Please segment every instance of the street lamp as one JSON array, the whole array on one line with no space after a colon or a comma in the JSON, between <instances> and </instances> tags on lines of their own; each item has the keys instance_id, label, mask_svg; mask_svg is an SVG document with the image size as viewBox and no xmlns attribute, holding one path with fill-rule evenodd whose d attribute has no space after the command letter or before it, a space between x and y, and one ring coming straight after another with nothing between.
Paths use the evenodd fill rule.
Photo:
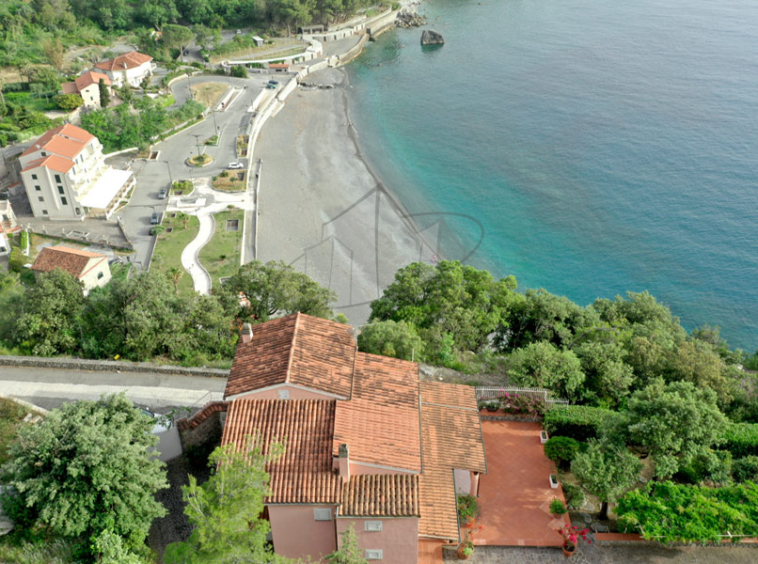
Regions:
<instances>
[{"instance_id":1,"label":"street lamp","mask_svg":"<svg viewBox=\"0 0 758 564\"><path fill-rule=\"evenodd\" d=\"M171 185L173 188L173 180L170 168L170 165L168 161L164 160L165 161L160 161L166 164L167 166L169 176Z\"/></svg>"}]
</instances>

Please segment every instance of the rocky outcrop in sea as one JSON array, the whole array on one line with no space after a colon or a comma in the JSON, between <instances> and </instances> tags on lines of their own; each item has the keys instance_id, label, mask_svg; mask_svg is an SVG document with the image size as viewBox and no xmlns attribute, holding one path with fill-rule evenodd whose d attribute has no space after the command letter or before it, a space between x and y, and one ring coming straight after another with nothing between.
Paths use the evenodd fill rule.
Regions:
<instances>
[{"instance_id":1,"label":"rocky outcrop in sea","mask_svg":"<svg viewBox=\"0 0 758 564\"><path fill-rule=\"evenodd\" d=\"M421 46L432 45L442 45L445 43L444 39L440 33L434 30L424 30L421 37Z\"/></svg>"},{"instance_id":2,"label":"rocky outcrop in sea","mask_svg":"<svg viewBox=\"0 0 758 564\"><path fill-rule=\"evenodd\" d=\"M417 12L410 10L402 10L397 15L395 23L396 27L404 28L419 27L426 24L427 20L426 16L420 16Z\"/></svg>"}]
</instances>

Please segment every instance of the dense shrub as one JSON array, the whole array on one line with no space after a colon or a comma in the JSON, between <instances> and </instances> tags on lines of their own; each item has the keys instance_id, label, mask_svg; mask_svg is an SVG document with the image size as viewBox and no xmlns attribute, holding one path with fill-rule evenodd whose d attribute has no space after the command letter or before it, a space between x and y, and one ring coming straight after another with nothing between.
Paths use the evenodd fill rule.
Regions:
<instances>
[{"instance_id":1,"label":"dense shrub","mask_svg":"<svg viewBox=\"0 0 758 564\"><path fill-rule=\"evenodd\" d=\"M543 416L546 411L546 407L545 400L540 397L534 397L527 395L504 393L500 400L502 404L503 408L506 413L519 414L525 414L533 416Z\"/></svg>"},{"instance_id":2,"label":"dense shrub","mask_svg":"<svg viewBox=\"0 0 758 564\"><path fill-rule=\"evenodd\" d=\"M728 425L722 436L723 441L717 448L730 451L735 458L740 458L748 456L758 456L758 424L751 424L740 423Z\"/></svg>"},{"instance_id":3,"label":"dense shrub","mask_svg":"<svg viewBox=\"0 0 758 564\"><path fill-rule=\"evenodd\" d=\"M479 511L479 505L476 496L470 495L457 495L457 503L459 519L460 523L463 524L474 521L478 517Z\"/></svg>"},{"instance_id":4,"label":"dense shrub","mask_svg":"<svg viewBox=\"0 0 758 564\"><path fill-rule=\"evenodd\" d=\"M569 509L579 509L583 506L585 499L584 493L580 487L576 485L570 484L563 482L562 487L566 498L566 502Z\"/></svg>"},{"instance_id":5,"label":"dense shrub","mask_svg":"<svg viewBox=\"0 0 758 564\"><path fill-rule=\"evenodd\" d=\"M732 464L732 474L735 481L740 483L748 481L758 482L758 456L750 456L734 460Z\"/></svg>"},{"instance_id":6,"label":"dense shrub","mask_svg":"<svg viewBox=\"0 0 758 564\"><path fill-rule=\"evenodd\" d=\"M618 414L610 410L585 406L570 405L556 407L546 412L542 424L551 436L559 436L570 437L579 441L585 441L599 436L601 429L614 424Z\"/></svg>"},{"instance_id":7,"label":"dense shrub","mask_svg":"<svg viewBox=\"0 0 758 564\"><path fill-rule=\"evenodd\" d=\"M550 438L545 444L544 447L545 456L556 463L560 468L568 468L571 462L581 450L582 443L570 437L558 436Z\"/></svg>"}]
</instances>

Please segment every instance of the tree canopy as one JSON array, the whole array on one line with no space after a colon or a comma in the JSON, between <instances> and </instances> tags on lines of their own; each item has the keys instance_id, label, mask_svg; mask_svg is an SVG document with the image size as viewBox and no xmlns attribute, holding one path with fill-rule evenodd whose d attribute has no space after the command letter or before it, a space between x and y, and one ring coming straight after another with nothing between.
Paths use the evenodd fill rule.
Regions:
<instances>
[{"instance_id":1,"label":"tree canopy","mask_svg":"<svg viewBox=\"0 0 758 564\"><path fill-rule=\"evenodd\" d=\"M154 494L167 486L164 466L149 449L157 444L157 438L151 432L155 421L139 411L122 393L93 401L81 401L66 404L50 413L40 424L20 427L19 438L10 448L11 459L5 469L22 502L24 520L36 523L54 535L87 542L107 530L124 539L129 547L138 547L145 539L153 519L165 515L165 509L154 499Z\"/></svg>"}]
</instances>

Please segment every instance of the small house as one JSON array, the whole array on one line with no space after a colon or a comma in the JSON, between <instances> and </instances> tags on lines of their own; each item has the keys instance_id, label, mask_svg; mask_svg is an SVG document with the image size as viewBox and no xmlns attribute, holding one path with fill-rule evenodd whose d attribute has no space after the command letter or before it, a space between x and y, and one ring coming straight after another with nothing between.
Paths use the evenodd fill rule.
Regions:
<instances>
[{"instance_id":1,"label":"small house","mask_svg":"<svg viewBox=\"0 0 758 564\"><path fill-rule=\"evenodd\" d=\"M40 273L61 269L69 273L82 282L84 286L84 295L88 294L91 289L104 286L111 280L111 274L108 263L108 257L102 254L63 246L44 247L32 265L32 270L35 276Z\"/></svg>"}]
</instances>

